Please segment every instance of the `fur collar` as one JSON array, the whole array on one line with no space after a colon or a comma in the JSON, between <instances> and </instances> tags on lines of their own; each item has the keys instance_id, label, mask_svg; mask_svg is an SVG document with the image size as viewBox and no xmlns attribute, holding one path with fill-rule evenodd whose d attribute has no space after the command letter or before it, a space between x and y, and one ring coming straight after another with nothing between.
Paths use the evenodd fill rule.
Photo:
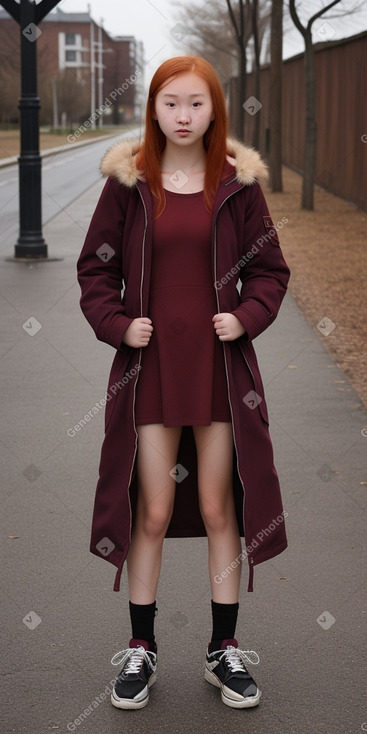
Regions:
<instances>
[{"instance_id":1,"label":"fur collar","mask_svg":"<svg viewBox=\"0 0 367 734\"><path fill-rule=\"evenodd\" d=\"M136 155L141 144L137 141L132 141L120 140L108 149L101 162L101 171L103 176L116 178L120 183L128 187L134 187L138 180L144 180L142 173L136 168ZM245 185L251 185L258 179L266 179L268 174L267 167L256 150L243 144L232 138L227 138L227 157L229 157L229 162L234 166L238 183Z\"/></svg>"}]
</instances>

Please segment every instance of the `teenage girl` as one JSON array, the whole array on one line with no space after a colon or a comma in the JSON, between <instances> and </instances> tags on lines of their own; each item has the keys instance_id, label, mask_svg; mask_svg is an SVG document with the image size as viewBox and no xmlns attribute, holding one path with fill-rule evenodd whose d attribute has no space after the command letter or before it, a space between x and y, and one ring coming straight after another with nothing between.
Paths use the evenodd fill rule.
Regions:
<instances>
[{"instance_id":1,"label":"teenage girl","mask_svg":"<svg viewBox=\"0 0 367 734\"><path fill-rule=\"evenodd\" d=\"M224 93L212 65L197 56L171 58L160 66L151 80L146 114L145 141L141 144L119 142L107 152L101 167L108 179L95 211L78 264L82 308L98 337L117 349L106 399L106 436L103 447L94 513L91 550L118 566L115 590L126 558L132 635L128 648L115 656L112 663L122 665L111 695L112 705L122 709L142 708L148 703L149 689L156 679L157 657L154 623L163 542L179 513L184 530L175 535L207 534L213 630L206 654L205 679L221 689L222 702L239 709L258 705L261 693L244 663L251 661L235 640L242 559L249 557L251 591L253 566L283 551L286 543L279 484L274 466L263 389L251 340L274 321L287 287L289 273L257 178L266 172L258 153L227 137L227 119ZM191 519L199 513L202 530L191 531ZM245 533L247 550L242 552L240 537ZM196 454L195 465L191 464L192 447ZM259 540L264 527L271 529Z\"/></svg>"}]
</instances>

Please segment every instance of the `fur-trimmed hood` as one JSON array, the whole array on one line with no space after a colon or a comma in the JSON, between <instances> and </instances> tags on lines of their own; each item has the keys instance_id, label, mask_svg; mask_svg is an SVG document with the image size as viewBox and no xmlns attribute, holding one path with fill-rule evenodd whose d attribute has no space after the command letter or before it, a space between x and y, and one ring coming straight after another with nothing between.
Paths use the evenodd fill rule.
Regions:
<instances>
[{"instance_id":1,"label":"fur-trimmed hood","mask_svg":"<svg viewBox=\"0 0 367 734\"><path fill-rule=\"evenodd\" d=\"M137 169L136 162L136 156L140 147L140 143L136 141L131 141L121 140L110 147L102 159L100 168L103 176L115 178L122 184L128 187L134 187L138 180L144 180L142 172ZM256 180L266 179L268 175L268 171L267 167L256 150L243 144L232 138L227 138L227 156L230 163L234 166L238 182L243 185L252 185Z\"/></svg>"}]
</instances>

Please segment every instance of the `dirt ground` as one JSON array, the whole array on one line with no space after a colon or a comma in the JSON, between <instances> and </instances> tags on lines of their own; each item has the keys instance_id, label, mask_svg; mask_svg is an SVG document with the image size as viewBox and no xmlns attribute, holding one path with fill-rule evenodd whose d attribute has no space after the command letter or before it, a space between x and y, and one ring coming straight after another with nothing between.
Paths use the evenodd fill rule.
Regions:
<instances>
[{"instance_id":1,"label":"dirt ground","mask_svg":"<svg viewBox=\"0 0 367 734\"><path fill-rule=\"evenodd\" d=\"M20 136L18 131L0 131L0 159L4 159L8 157L18 156L20 151ZM67 139L68 133L60 134L40 133L40 150L42 151L48 149L70 144ZM98 130L88 130L84 132L81 138L83 141L93 137L97 137L111 133L109 129Z\"/></svg>"},{"instance_id":2,"label":"dirt ground","mask_svg":"<svg viewBox=\"0 0 367 734\"><path fill-rule=\"evenodd\" d=\"M298 304L333 358L356 390L362 402L367 406L367 308L362 296L367 293L367 213L358 209L353 205L317 187L315 191L315 209L312 213L301 210L301 176L287 168L283 168L283 179L284 193L272 193L266 185L264 191L275 224L285 217L289 220L279 232L283 253L291 270L290 289ZM339 384L337 389L341 391L348 389L347 382Z\"/></svg>"}]
</instances>

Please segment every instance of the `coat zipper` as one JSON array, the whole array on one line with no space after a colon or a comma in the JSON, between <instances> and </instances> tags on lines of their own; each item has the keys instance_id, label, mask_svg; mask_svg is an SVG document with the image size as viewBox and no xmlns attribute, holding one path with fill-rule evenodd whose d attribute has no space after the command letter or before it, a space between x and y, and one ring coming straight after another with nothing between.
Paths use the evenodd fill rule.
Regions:
<instances>
[{"instance_id":1,"label":"coat zipper","mask_svg":"<svg viewBox=\"0 0 367 734\"><path fill-rule=\"evenodd\" d=\"M144 266L145 250L146 236L148 221L146 207L143 197L139 188L137 187L142 203L144 211L145 220L144 233L142 247L142 266L140 288L140 317L143 317L143 298L142 294L144 275ZM138 434L136 429L135 416L136 388L139 377L139 369L137 378L134 386L133 409L133 422L135 434L136 436L134 453L132 461L130 474L128 487L130 488L132 475L137 451L137 444ZM132 516L132 513L130 497L130 492L128 489L128 493L130 512L129 544L131 544ZM142 355L142 349L140 347L138 364L140 368Z\"/></svg>"},{"instance_id":2,"label":"coat zipper","mask_svg":"<svg viewBox=\"0 0 367 734\"><path fill-rule=\"evenodd\" d=\"M133 421L134 431L136 436L134 453L132 461L128 485L128 495L130 515L129 540L129 548L131 543L132 529L132 512L130 496L130 488L132 476L137 450L137 444L138 434L136 429L135 418L136 384L139 378L139 369L137 379L134 386L133 405ZM146 236L148 221L145 203L142 194L137 186L143 206L145 219L144 233L142 247L142 266L140 288L140 314L142 318L142 311L143 313L142 304L142 291L144 275L144 260ZM115 577L114 590L119 592L120 586L120 582L123 565L127 556L128 551L120 563ZM142 349L140 347L138 364L140 368L142 353Z\"/></svg>"},{"instance_id":3,"label":"coat zipper","mask_svg":"<svg viewBox=\"0 0 367 734\"><path fill-rule=\"evenodd\" d=\"M224 360L226 373L228 398L232 417L233 435L234 443L236 451L236 459L238 475L243 489L243 495L242 516L244 520L245 496L245 490L238 464L238 455L234 421L233 416L233 412L230 394L227 361L224 342L222 343L223 347ZM216 294L216 300L218 312L220 314L218 292L215 286L216 281L217 283L217 216L222 207L231 196L237 192L233 192L223 200L216 213L215 218L214 237L214 286ZM253 558L249 556L249 569L250 571L248 587L248 591L253 591ZM253 382L254 380L253 374L252 372L245 357L243 357L251 375Z\"/></svg>"}]
</instances>

